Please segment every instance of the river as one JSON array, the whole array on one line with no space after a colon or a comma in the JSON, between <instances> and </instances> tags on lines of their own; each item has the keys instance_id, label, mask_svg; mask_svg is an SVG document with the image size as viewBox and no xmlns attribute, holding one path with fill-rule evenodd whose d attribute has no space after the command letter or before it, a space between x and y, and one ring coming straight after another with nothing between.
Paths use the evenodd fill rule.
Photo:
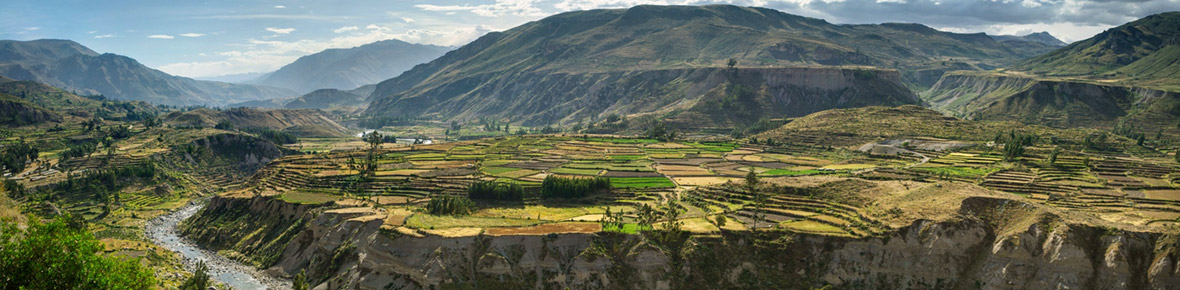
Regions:
<instances>
[{"instance_id":1,"label":"river","mask_svg":"<svg viewBox=\"0 0 1180 290\"><path fill-rule=\"evenodd\" d=\"M209 274L215 281L238 290L269 289L289 289L291 286L290 282L267 275L249 266L217 254L212 251L201 248L188 239L179 236L178 227L179 222L190 217L205 207L205 202L194 201L177 210L148 221L145 227L145 235L160 246L180 254L186 268L190 271L194 270L197 262L204 261L209 269Z\"/></svg>"}]
</instances>

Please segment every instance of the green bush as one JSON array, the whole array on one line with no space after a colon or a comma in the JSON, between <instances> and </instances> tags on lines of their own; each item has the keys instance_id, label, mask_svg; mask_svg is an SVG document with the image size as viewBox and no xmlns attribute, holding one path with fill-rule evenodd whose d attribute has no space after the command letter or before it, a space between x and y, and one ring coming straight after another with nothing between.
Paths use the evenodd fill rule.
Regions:
<instances>
[{"instance_id":1,"label":"green bush","mask_svg":"<svg viewBox=\"0 0 1180 290\"><path fill-rule=\"evenodd\" d=\"M103 246L85 229L69 226L68 217L59 217L44 223L32 219L26 231L20 230L15 223L0 223L0 289L147 289L155 285L155 275L136 260L102 255Z\"/></svg>"},{"instance_id":2,"label":"green bush","mask_svg":"<svg viewBox=\"0 0 1180 290\"><path fill-rule=\"evenodd\" d=\"M468 197L444 195L440 195L431 199L426 206L427 212L434 215L465 215L470 213L474 207L474 203Z\"/></svg>"}]
</instances>

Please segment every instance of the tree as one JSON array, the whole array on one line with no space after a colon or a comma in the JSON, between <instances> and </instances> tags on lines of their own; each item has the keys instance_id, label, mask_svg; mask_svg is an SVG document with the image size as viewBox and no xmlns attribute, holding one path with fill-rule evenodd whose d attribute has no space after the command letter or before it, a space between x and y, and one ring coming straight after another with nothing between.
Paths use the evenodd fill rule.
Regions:
<instances>
[{"instance_id":1,"label":"tree","mask_svg":"<svg viewBox=\"0 0 1180 290\"><path fill-rule=\"evenodd\" d=\"M225 130L232 130L233 128L233 124L228 120L222 120L217 123L214 128L216 129Z\"/></svg>"},{"instance_id":2,"label":"tree","mask_svg":"<svg viewBox=\"0 0 1180 290\"><path fill-rule=\"evenodd\" d=\"M1049 164L1055 164L1056 161L1058 156L1060 153L1060 149L1058 148L1054 148L1053 152L1052 150L1051 152L1048 159Z\"/></svg>"},{"instance_id":3,"label":"tree","mask_svg":"<svg viewBox=\"0 0 1180 290\"><path fill-rule=\"evenodd\" d=\"M54 218L43 223L34 218L29 221L28 228L23 230L17 227L16 222L0 222L0 289L148 289L156 284L155 275L135 258L102 255L104 247L85 229L70 226L71 214Z\"/></svg>"},{"instance_id":4,"label":"tree","mask_svg":"<svg viewBox=\"0 0 1180 290\"><path fill-rule=\"evenodd\" d=\"M765 217L763 210L766 204L768 197L767 195L757 189L757 187L760 181L753 167L750 169L745 178L745 183L747 191L749 194L753 195L755 208L753 215L754 225L754 229L756 229L758 225Z\"/></svg>"},{"instance_id":5,"label":"tree","mask_svg":"<svg viewBox=\"0 0 1180 290\"><path fill-rule=\"evenodd\" d=\"M301 270L294 278L292 288L294 290L308 290L309 286L306 280L305 270Z\"/></svg>"},{"instance_id":6,"label":"tree","mask_svg":"<svg viewBox=\"0 0 1180 290\"><path fill-rule=\"evenodd\" d=\"M211 284L207 265L203 262L199 262L197 265L192 277L191 277L178 288L182 290L203 290L208 289Z\"/></svg>"},{"instance_id":7,"label":"tree","mask_svg":"<svg viewBox=\"0 0 1180 290\"><path fill-rule=\"evenodd\" d=\"M728 69L729 69L733 70L738 63L736 59L732 58L729 58L727 64Z\"/></svg>"}]
</instances>

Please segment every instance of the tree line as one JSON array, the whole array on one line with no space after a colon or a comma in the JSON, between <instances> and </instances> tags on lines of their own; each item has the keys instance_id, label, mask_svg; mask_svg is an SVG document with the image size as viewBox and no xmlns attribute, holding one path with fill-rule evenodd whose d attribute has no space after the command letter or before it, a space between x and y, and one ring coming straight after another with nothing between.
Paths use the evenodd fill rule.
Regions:
<instances>
[{"instance_id":1,"label":"tree line","mask_svg":"<svg viewBox=\"0 0 1180 290\"><path fill-rule=\"evenodd\" d=\"M604 177L582 178L561 177L550 175L543 180L540 194L542 198L582 198L595 193L605 192L609 192L611 188L610 179Z\"/></svg>"}]
</instances>

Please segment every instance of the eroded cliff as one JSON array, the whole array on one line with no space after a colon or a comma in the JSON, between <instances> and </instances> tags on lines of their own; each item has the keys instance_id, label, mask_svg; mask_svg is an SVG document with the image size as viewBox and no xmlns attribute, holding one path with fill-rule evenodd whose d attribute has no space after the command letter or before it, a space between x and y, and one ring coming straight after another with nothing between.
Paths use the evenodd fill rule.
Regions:
<instances>
[{"instance_id":1,"label":"eroded cliff","mask_svg":"<svg viewBox=\"0 0 1180 290\"><path fill-rule=\"evenodd\" d=\"M655 232L638 235L612 234L489 235L481 232L448 236L387 226L380 210L292 204L270 197L221 197L215 198L208 208L185 224L185 233L206 245L268 269L272 274L290 276L304 269L318 289L418 289L451 286L491 289L543 288L548 289L684 289L763 288L793 289L831 285L846 289L1176 289L1180 283L1180 243L1175 235L1070 222L1036 205L1003 198L973 197L964 199L956 218L941 221L917 220L910 225L870 238L837 237L774 231L755 232L727 231L705 237Z\"/></svg>"}]
</instances>

